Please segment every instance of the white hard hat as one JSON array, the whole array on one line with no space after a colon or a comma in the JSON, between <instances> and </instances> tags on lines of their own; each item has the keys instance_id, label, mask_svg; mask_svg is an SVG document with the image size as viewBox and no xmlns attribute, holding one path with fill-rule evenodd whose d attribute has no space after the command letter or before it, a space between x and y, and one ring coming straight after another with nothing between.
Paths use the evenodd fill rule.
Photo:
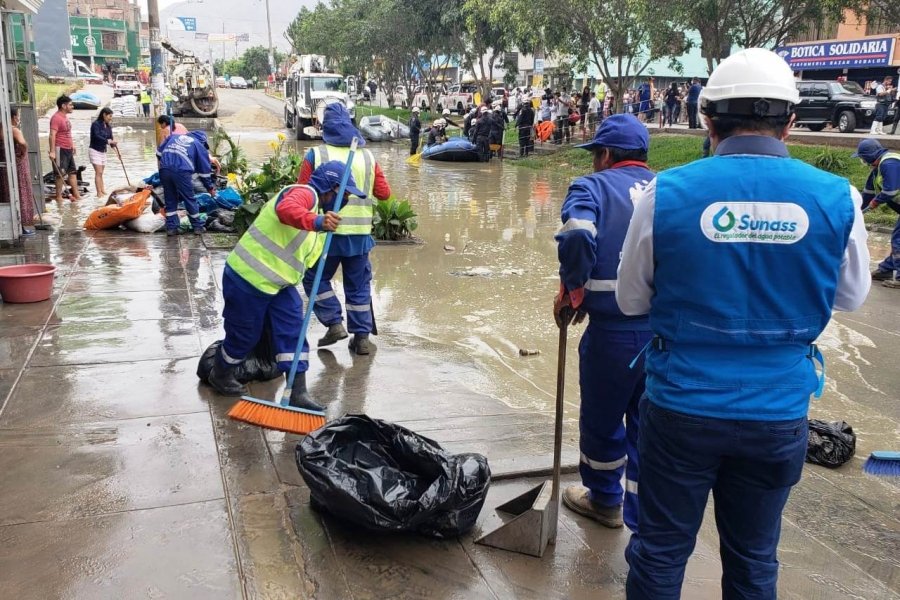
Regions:
<instances>
[{"instance_id":1,"label":"white hard hat","mask_svg":"<svg viewBox=\"0 0 900 600\"><path fill-rule=\"evenodd\" d=\"M786 62L774 52L761 48L749 48L736 53L722 61L711 75L700 96L700 108L703 113L711 116L727 114L737 116L784 116L790 112L792 105L799 103L800 99L793 72Z\"/></svg>"},{"instance_id":2,"label":"white hard hat","mask_svg":"<svg viewBox=\"0 0 900 600\"><path fill-rule=\"evenodd\" d=\"M442 118L440 118L435 121L435 126L442 127L446 125L446 120Z\"/></svg>"},{"instance_id":3,"label":"white hard hat","mask_svg":"<svg viewBox=\"0 0 900 600\"><path fill-rule=\"evenodd\" d=\"M489 109L489 107L485 106L481 106L480 111L481 112L487 112Z\"/></svg>"},{"instance_id":4,"label":"white hard hat","mask_svg":"<svg viewBox=\"0 0 900 600\"><path fill-rule=\"evenodd\" d=\"M444 108L442 112L442 115L450 115L451 113L450 109L448 108Z\"/></svg>"},{"instance_id":5,"label":"white hard hat","mask_svg":"<svg viewBox=\"0 0 900 600\"><path fill-rule=\"evenodd\" d=\"M418 113L420 112L420 108L417 106L415 107L413 107L412 110L413 113Z\"/></svg>"}]
</instances>

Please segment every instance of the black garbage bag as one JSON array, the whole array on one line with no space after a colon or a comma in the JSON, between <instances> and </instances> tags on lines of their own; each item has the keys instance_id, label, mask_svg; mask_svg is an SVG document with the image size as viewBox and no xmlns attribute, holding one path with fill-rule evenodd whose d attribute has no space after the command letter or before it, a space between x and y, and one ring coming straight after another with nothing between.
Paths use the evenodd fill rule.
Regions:
<instances>
[{"instance_id":1,"label":"black garbage bag","mask_svg":"<svg viewBox=\"0 0 900 600\"><path fill-rule=\"evenodd\" d=\"M275 360L275 351L271 339L270 329L267 323L259 340L253 350L240 365L235 368L235 377L242 383L253 381L267 381L279 377L281 373ZM197 377L207 383L209 374L216 359L216 355L223 340L217 340L210 345L200 358L197 369Z\"/></svg>"},{"instance_id":2,"label":"black garbage bag","mask_svg":"<svg viewBox=\"0 0 900 600\"><path fill-rule=\"evenodd\" d=\"M400 426L363 415L346 415L307 435L296 447L296 459L300 473L310 489L314 507L376 532L414 532L439 538L455 537L465 533L474 525L486 497L490 480L490 470L486 458L479 454L450 454L435 442Z\"/></svg>"},{"instance_id":3,"label":"black garbage bag","mask_svg":"<svg viewBox=\"0 0 900 600\"><path fill-rule=\"evenodd\" d=\"M836 468L847 462L855 454L856 437L851 426L844 422L829 422L818 420L809 420L809 431L806 462L820 465L830 468Z\"/></svg>"}]
</instances>

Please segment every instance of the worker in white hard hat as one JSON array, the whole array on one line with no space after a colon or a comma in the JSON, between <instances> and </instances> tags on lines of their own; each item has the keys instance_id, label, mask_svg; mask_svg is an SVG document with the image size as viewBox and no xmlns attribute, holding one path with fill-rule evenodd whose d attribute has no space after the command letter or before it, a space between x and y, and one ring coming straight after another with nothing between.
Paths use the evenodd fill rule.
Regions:
<instances>
[{"instance_id":1,"label":"worker in white hard hat","mask_svg":"<svg viewBox=\"0 0 900 600\"><path fill-rule=\"evenodd\" d=\"M420 109L418 106L412 108L410 119L409 118L408 125L410 133L410 156L414 155L418 152L419 141L422 125L419 117Z\"/></svg>"},{"instance_id":2,"label":"worker in white hard hat","mask_svg":"<svg viewBox=\"0 0 900 600\"><path fill-rule=\"evenodd\" d=\"M445 122L445 124L448 124L461 129L461 126L450 119L451 113L450 109L444 108L442 111L442 118Z\"/></svg>"},{"instance_id":3,"label":"worker in white hard hat","mask_svg":"<svg viewBox=\"0 0 900 600\"><path fill-rule=\"evenodd\" d=\"M783 59L769 50L754 48L735 53L718 65L700 96L700 112L709 130L714 156L662 172L642 192L635 194L635 210L625 240L616 282L616 300L624 315L648 314L654 337L646 351L647 395L640 408L638 499L639 533L633 535L625 554L630 567L626 587L628 600L679 598L685 570L712 491L720 542L722 598L776 599L778 569L777 552L782 512L792 487L799 481L807 449L809 395L822 393L825 368L815 342L836 310L851 311L862 306L870 287L869 260L859 192L845 179L790 157L785 144L800 100L792 71Z\"/></svg>"},{"instance_id":4,"label":"worker in white hard hat","mask_svg":"<svg viewBox=\"0 0 900 600\"><path fill-rule=\"evenodd\" d=\"M434 121L430 130L429 129L428 137L426 141L426 147L445 142L447 138L445 130L446 128L446 121L442 117Z\"/></svg>"}]
</instances>

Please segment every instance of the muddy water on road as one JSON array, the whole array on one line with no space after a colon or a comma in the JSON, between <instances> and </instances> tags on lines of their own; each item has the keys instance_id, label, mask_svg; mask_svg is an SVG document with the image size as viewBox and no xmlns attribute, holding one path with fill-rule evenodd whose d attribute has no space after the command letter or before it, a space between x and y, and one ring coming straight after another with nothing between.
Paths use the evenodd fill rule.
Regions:
<instances>
[{"instance_id":1,"label":"muddy water on road","mask_svg":"<svg viewBox=\"0 0 900 600\"><path fill-rule=\"evenodd\" d=\"M369 148L384 169L396 198L409 199L419 216L416 234L425 244L411 246L379 245L371 256L374 270L373 301L380 328L398 343L408 341L442 353L449 362L474 362L494 388L480 390L516 407L545 409L553 402L557 332L551 313L552 299L558 288L556 249L553 235L559 224L559 209L570 179L549 172L527 169L495 160L489 164L424 162L418 167L409 166L407 144L369 144ZM156 170L152 132L118 131L124 165L134 183ZM252 163L266 159L275 133L269 128L231 130ZM61 213L66 228L78 228L97 202L91 195L78 206L67 203L47 210ZM569 335L568 402L570 409L577 406L577 329ZM106 177L108 190L126 184L121 167L111 154ZM824 346L843 356L841 339L847 339L846 325L839 333L832 324ZM885 246L883 238L873 238L873 256L880 256ZM76 137L80 157L87 157L86 137ZM536 355L521 357L520 349L540 352ZM84 177L92 182L93 172L89 166ZM301 151L307 146L288 140Z\"/></svg>"}]
</instances>

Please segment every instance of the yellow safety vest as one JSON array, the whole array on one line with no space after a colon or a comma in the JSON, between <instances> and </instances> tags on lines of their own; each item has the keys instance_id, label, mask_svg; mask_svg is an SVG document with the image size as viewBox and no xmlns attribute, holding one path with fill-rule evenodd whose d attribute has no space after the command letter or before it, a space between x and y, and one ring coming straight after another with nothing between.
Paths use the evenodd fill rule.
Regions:
<instances>
[{"instance_id":1,"label":"yellow safety vest","mask_svg":"<svg viewBox=\"0 0 900 600\"><path fill-rule=\"evenodd\" d=\"M311 267L317 262L323 251L325 234L300 229L281 223L274 209L279 198L291 189L302 187L312 190L315 200L311 212L318 211L318 195L311 186L290 185L282 189L277 196L264 205L253 224L244 234L225 262L245 280L263 293L274 294L284 288L298 285L306 269Z\"/></svg>"},{"instance_id":2,"label":"yellow safety vest","mask_svg":"<svg viewBox=\"0 0 900 600\"><path fill-rule=\"evenodd\" d=\"M334 234L341 235L371 235L375 200L373 196L375 172L375 161L368 149L357 149L351 168L352 175L358 187L368 195L364 200L352 195L339 212L342 220ZM314 160L313 170L330 160L337 160L346 164L350 149L346 147L339 147L326 144L313 148Z\"/></svg>"},{"instance_id":3,"label":"yellow safety vest","mask_svg":"<svg viewBox=\"0 0 900 600\"><path fill-rule=\"evenodd\" d=\"M886 152L880 159L876 175L873 181L875 189L875 194L883 192L883 177L881 171L881 165L883 165L885 160L891 159L894 160L900 160L900 153L890 152ZM897 190L888 190L893 191Z\"/></svg>"},{"instance_id":4,"label":"yellow safety vest","mask_svg":"<svg viewBox=\"0 0 900 600\"><path fill-rule=\"evenodd\" d=\"M152 101L150 94L144 91L145 92L141 92L140 99L140 103L143 104L150 104Z\"/></svg>"}]
</instances>

